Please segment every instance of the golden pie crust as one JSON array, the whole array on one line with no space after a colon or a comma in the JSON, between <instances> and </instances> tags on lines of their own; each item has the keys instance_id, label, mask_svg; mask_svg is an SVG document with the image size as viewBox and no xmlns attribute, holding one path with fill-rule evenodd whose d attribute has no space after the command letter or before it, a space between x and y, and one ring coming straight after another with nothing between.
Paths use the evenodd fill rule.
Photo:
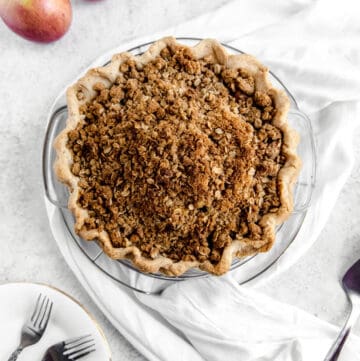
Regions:
<instances>
[{"instance_id":1,"label":"golden pie crust","mask_svg":"<svg viewBox=\"0 0 360 361\"><path fill-rule=\"evenodd\" d=\"M140 271L179 276L193 267L219 276L228 271L234 258L268 251L274 243L276 226L282 223L293 210L292 190L302 164L296 153L298 134L289 127L287 120L289 101L286 93L273 87L268 79L268 69L252 56L246 54L230 55L216 40L206 39L191 48L176 42L174 37L166 37L152 44L146 52L139 56L123 53L114 55L108 66L92 69L67 91L68 116L66 127L57 137L54 144L57 154L55 169L58 178L69 187L70 194L68 206L75 218L75 230L84 239L97 241L107 255L114 259L129 258ZM142 101L147 107L138 108Z\"/></svg>"}]
</instances>

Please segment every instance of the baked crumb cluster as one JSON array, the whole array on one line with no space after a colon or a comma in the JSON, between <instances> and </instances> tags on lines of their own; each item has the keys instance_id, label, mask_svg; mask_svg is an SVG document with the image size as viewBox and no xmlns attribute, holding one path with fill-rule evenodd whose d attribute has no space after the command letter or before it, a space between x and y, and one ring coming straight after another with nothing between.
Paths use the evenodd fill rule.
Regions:
<instances>
[{"instance_id":1,"label":"baked crumb cluster","mask_svg":"<svg viewBox=\"0 0 360 361\"><path fill-rule=\"evenodd\" d=\"M68 146L73 154L72 173L79 177L80 196L77 203L89 213L83 226L85 230L107 231L114 247L137 246L145 257L153 258L162 255L176 261L210 261L215 264L220 260L224 248L234 240L241 239L251 242L262 239L263 230L258 221L266 214L278 211L279 203L277 175L285 160L282 154L282 132L271 123L276 111L271 95L256 90L254 80L249 73L241 69L227 69L209 59L195 60L188 48L177 46L163 49L159 57L144 66L140 66L130 59L121 64L119 76L111 87L107 88L101 83L95 83L96 97L82 106L80 110L84 119L76 128L68 133ZM80 100L83 93L77 95Z\"/></svg>"}]
</instances>

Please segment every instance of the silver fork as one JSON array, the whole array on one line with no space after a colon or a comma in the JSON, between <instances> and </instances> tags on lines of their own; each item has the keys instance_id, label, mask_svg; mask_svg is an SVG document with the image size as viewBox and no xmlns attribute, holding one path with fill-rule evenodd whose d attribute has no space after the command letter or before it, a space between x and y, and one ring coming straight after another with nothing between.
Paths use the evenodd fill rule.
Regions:
<instances>
[{"instance_id":1,"label":"silver fork","mask_svg":"<svg viewBox=\"0 0 360 361\"><path fill-rule=\"evenodd\" d=\"M95 351L95 343L91 335L87 335L75 338L74 338L55 344L47 349L42 361L68 361L77 360Z\"/></svg>"},{"instance_id":2,"label":"silver fork","mask_svg":"<svg viewBox=\"0 0 360 361\"><path fill-rule=\"evenodd\" d=\"M337 360L354 324L360 316L360 260L358 260L346 273L342 280L343 288L346 293L351 306L349 315L343 328L340 333L338 337L329 351L324 361L335 361Z\"/></svg>"},{"instance_id":3,"label":"silver fork","mask_svg":"<svg viewBox=\"0 0 360 361\"><path fill-rule=\"evenodd\" d=\"M43 296L40 294L37 299L36 305L34 309L33 313L31 317L25 324L22 329L20 343L16 350L12 353L8 361L15 361L24 348L33 345L39 341L44 333L48 324L50 318L53 305L52 301L46 296Z\"/></svg>"}]
</instances>

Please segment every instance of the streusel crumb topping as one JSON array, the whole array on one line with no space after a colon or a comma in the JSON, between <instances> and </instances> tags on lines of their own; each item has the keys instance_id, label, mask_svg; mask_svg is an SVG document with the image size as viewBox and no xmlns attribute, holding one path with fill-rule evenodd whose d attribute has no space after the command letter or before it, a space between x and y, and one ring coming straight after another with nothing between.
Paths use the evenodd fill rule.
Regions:
<instances>
[{"instance_id":1,"label":"streusel crumb topping","mask_svg":"<svg viewBox=\"0 0 360 361\"><path fill-rule=\"evenodd\" d=\"M68 146L73 154L72 173L79 178L80 195L77 203L88 212L89 216L83 226L85 230L107 231L114 247L137 246L145 257L153 258L162 255L176 261L219 261L224 248L236 239L260 240L263 232L259 221L265 213L277 212L280 204L277 180L279 170L285 161L282 151L282 132L271 123L276 112L271 95L256 90L254 78L244 69L226 69L206 58L196 61L188 48L179 46L163 49L159 57L143 66L137 65L133 59L121 64L119 76L110 88L101 83L94 84L97 96L79 109L84 119L76 128L68 133Z\"/></svg>"}]
</instances>

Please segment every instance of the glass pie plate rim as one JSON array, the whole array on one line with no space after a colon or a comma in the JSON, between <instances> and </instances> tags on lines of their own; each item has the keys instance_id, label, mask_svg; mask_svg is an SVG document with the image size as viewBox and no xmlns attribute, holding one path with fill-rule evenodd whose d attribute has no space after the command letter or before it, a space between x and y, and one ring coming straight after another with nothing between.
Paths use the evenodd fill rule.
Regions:
<instances>
[{"instance_id":1,"label":"glass pie plate rim","mask_svg":"<svg viewBox=\"0 0 360 361\"><path fill-rule=\"evenodd\" d=\"M58 185L52 170L52 165L55 155L52 146L52 142L57 133L58 119L66 113L65 88L55 100L49 112L47 120L47 128L44 141L42 159L42 169L45 194L47 200L60 210L67 230L82 251L100 270L119 283L135 291L147 294L158 293L144 287L144 282L137 282L143 286L135 285L132 277L127 278L120 273L114 271L114 265L126 268L127 272L135 273L137 278L143 278L151 280L151 284L158 282L171 284L177 281L183 281L187 279L208 277L213 276L205 272L195 269L180 276L176 277L167 276L161 273L151 274L145 273L139 270L128 260L113 260L106 256L99 245L95 242L84 241L75 234L71 225L72 216L67 209L66 202L61 202L61 198L66 198L66 191L64 186ZM295 214L298 218L294 233L270 263L268 263L252 274L238 282L243 284L252 280L260 275L277 262L290 246L299 232L311 201L312 191L315 185L316 173L316 157L314 136L309 118L300 110L294 97L278 77L270 70L270 79L273 85L284 90L289 97L291 104L289 116L300 119L308 137L307 141L311 159L310 164L304 164L307 168L307 176L304 182L305 198L301 193L301 198L296 210L290 218L278 228L276 238L283 227ZM237 271L254 259L259 258L259 253L240 259L235 259L229 272ZM103 66L109 63L112 54L116 53L119 49L114 49L100 57L89 65L85 71L96 66ZM155 41L151 41L126 50L136 55L140 54ZM198 38L178 37L178 41L186 45L193 45L202 39ZM223 43L222 44L229 52L240 54L245 52ZM100 265L99 260L103 255L107 258ZM296 186L301 188L299 179ZM63 191L59 191L59 187L63 187ZM98 252L94 247L98 247Z\"/></svg>"}]
</instances>

